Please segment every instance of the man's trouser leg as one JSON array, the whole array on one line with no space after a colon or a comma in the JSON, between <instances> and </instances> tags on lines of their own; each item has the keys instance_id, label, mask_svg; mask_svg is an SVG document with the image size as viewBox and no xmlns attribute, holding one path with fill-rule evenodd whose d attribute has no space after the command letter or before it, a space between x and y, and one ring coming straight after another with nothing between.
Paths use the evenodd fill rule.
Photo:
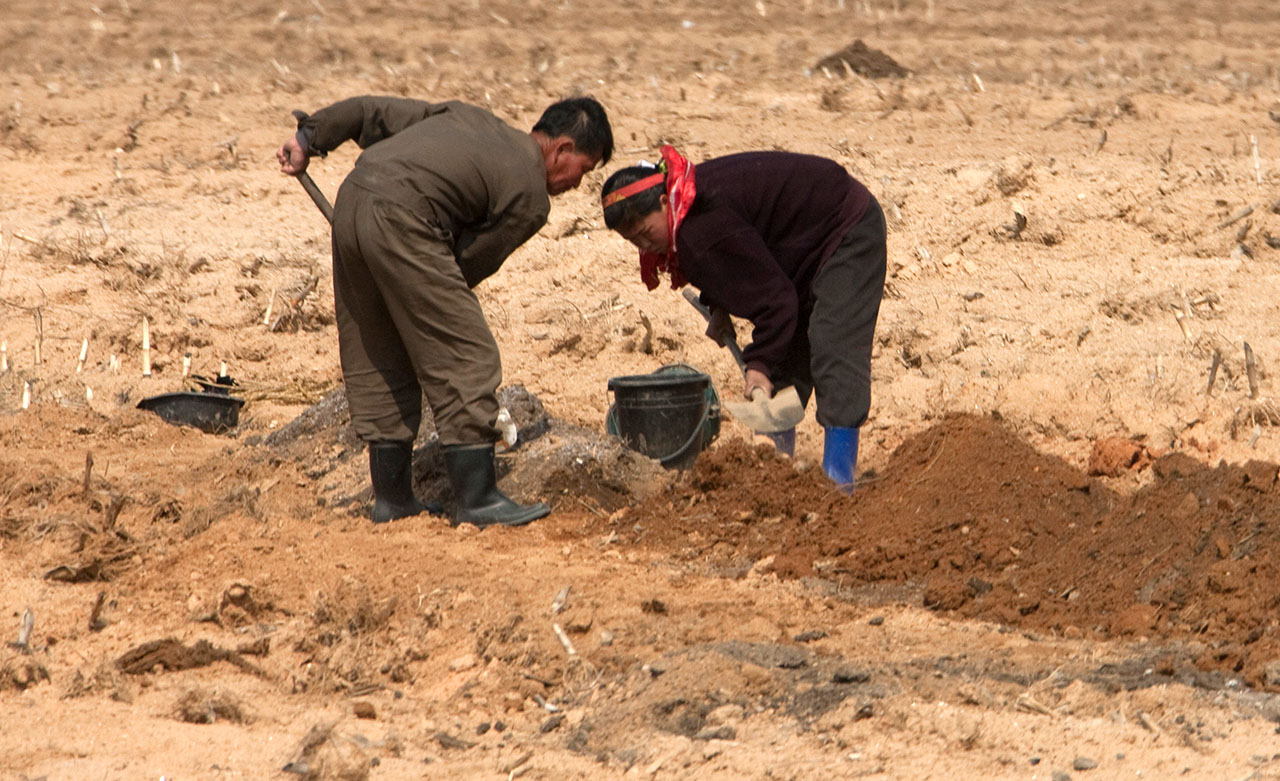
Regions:
<instances>
[{"instance_id":1,"label":"man's trouser leg","mask_svg":"<svg viewBox=\"0 0 1280 781\"><path fill-rule=\"evenodd\" d=\"M519 525L548 514L547 505L520 506L497 490L493 446L499 434L495 426L498 410L496 390L501 380L500 355L477 299L465 281L453 255L447 234L429 221L395 203L369 197L357 219L360 250L416 378L431 407L458 505L457 521L480 525Z\"/></svg>"},{"instance_id":2,"label":"man's trouser leg","mask_svg":"<svg viewBox=\"0 0 1280 781\"><path fill-rule=\"evenodd\" d=\"M448 233L401 206L348 186L340 195L353 190L349 237L340 231L339 215L335 213L335 286L340 311L345 299L349 299L347 323L339 310L339 330L344 372L357 432L365 439L394 439L415 436L420 416L420 394L426 394L442 445L492 443L498 438L496 390L501 379L500 355L476 297L467 285L451 251ZM348 255L355 255L359 262L348 262ZM340 280L350 283L338 291Z\"/></svg>"},{"instance_id":3,"label":"man's trouser leg","mask_svg":"<svg viewBox=\"0 0 1280 781\"><path fill-rule=\"evenodd\" d=\"M363 213L367 210L369 197L364 191L344 184L335 202L332 249L335 304L341 366L349 402L353 426L361 439L367 442L411 442L416 436L421 417L421 394L411 359L398 330L394 325L379 282L372 272L365 253L366 245L360 229Z\"/></svg>"},{"instance_id":4,"label":"man's trouser leg","mask_svg":"<svg viewBox=\"0 0 1280 781\"><path fill-rule=\"evenodd\" d=\"M334 216L333 249L335 304L339 338L339 351L353 424L358 435L368 444L371 481L374 495L373 522L380 523L417 514L428 509L418 501L413 490L412 461L413 443L421 417L421 394L407 350L390 321L390 315L378 285L361 253L356 219L364 204L361 191L349 187L340 191Z\"/></svg>"}]
</instances>

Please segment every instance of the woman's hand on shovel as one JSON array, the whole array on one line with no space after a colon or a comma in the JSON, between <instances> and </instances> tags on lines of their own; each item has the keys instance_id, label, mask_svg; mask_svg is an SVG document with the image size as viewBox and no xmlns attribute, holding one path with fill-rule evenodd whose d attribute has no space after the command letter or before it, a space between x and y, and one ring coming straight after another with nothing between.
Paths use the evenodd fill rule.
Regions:
<instances>
[{"instance_id":1,"label":"woman's hand on shovel","mask_svg":"<svg viewBox=\"0 0 1280 781\"><path fill-rule=\"evenodd\" d=\"M773 386L771 380L762 372L756 369L747 369L745 373L744 396L750 400L757 389L764 391L764 398L771 398L773 394Z\"/></svg>"}]
</instances>

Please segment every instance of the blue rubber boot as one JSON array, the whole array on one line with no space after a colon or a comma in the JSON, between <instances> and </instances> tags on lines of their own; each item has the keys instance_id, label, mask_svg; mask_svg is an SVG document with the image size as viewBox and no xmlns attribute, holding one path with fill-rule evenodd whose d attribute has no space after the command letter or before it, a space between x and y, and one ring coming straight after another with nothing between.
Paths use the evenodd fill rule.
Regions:
<instances>
[{"instance_id":1,"label":"blue rubber boot","mask_svg":"<svg viewBox=\"0 0 1280 781\"><path fill-rule=\"evenodd\" d=\"M855 427L826 427L825 432L823 467L825 473L839 488L844 494L852 494L854 489L859 437L859 429Z\"/></svg>"},{"instance_id":2,"label":"blue rubber boot","mask_svg":"<svg viewBox=\"0 0 1280 781\"><path fill-rule=\"evenodd\" d=\"M784 431L767 433L766 435L772 442L777 452L790 458L794 458L795 454L796 434L796 429L793 427Z\"/></svg>"}]
</instances>

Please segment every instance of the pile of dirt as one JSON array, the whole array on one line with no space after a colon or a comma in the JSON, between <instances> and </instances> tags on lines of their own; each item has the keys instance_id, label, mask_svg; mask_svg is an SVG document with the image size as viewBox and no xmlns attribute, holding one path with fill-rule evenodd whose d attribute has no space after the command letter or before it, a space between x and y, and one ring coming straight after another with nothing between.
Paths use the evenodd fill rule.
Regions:
<instances>
[{"instance_id":1,"label":"pile of dirt","mask_svg":"<svg viewBox=\"0 0 1280 781\"><path fill-rule=\"evenodd\" d=\"M654 461L627 449L617 437L554 419L548 414L539 398L521 385L501 387L497 393L500 405L507 409L519 433L515 447L499 451L497 469L501 488L518 501L546 500L555 508L564 502L606 515L652 492L668 480L668 474ZM307 477L321 482L320 503L366 515L372 499L363 444L352 429L345 392L338 388L299 415L294 420L261 440L276 456L298 462ZM415 490L425 501L438 503L452 516L453 498L444 465L442 448L425 398L424 413L413 456Z\"/></svg>"},{"instance_id":2,"label":"pile of dirt","mask_svg":"<svg viewBox=\"0 0 1280 781\"><path fill-rule=\"evenodd\" d=\"M834 74L845 75L846 68L866 78L904 77L911 72L899 64L892 57L880 50L868 47L860 38L846 47L817 61L814 70L826 70Z\"/></svg>"},{"instance_id":3,"label":"pile of dirt","mask_svg":"<svg viewBox=\"0 0 1280 781\"><path fill-rule=\"evenodd\" d=\"M1187 657L1200 667L1241 673L1254 684L1271 680L1266 667L1280 659L1280 635L1274 619L1280 600L1276 584L1280 569L1280 504L1276 465L1258 462L1210 467L1176 452L1153 462L1154 482L1126 497L1056 457L1037 452L998 418L956 415L905 441L892 455L882 474L864 479L853 499L839 496L817 468L798 469L766 448L733 441L702 457L683 481L607 525L625 538L741 570L769 567L781 577L823 577L844 584L908 584L918 587L924 606L1003 623L1082 637L1156 637L1186 641Z\"/></svg>"}]
</instances>

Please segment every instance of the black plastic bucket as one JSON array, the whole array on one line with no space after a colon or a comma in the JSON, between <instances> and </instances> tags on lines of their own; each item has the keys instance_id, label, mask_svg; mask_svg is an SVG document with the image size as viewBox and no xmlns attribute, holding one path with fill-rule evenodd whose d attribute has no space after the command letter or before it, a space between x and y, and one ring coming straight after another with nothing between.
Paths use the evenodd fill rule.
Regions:
<instances>
[{"instance_id":1,"label":"black plastic bucket","mask_svg":"<svg viewBox=\"0 0 1280 781\"><path fill-rule=\"evenodd\" d=\"M718 409L710 377L689 367L665 367L651 374L616 377L609 380L607 388L614 393L614 403L610 410L610 425L616 421L617 433L630 448L660 461L665 468L688 469L709 440L705 435L706 424L714 413L718 427Z\"/></svg>"}]
</instances>

